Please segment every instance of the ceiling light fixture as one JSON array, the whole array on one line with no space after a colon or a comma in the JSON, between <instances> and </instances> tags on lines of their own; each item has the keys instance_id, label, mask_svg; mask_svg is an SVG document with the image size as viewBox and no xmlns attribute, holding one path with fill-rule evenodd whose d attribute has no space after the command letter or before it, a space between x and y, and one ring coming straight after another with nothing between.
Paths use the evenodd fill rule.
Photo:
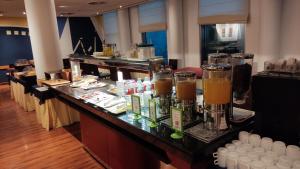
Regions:
<instances>
[{"instance_id":1,"label":"ceiling light fixture","mask_svg":"<svg viewBox=\"0 0 300 169\"><path fill-rule=\"evenodd\" d=\"M4 16L5 15L1 12L0 11L0 16Z\"/></svg>"},{"instance_id":2,"label":"ceiling light fixture","mask_svg":"<svg viewBox=\"0 0 300 169\"><path fill-rule=\"evenodd\" d=\"M70 6L65 5L61 5L57 7L62 8L66 8Z\"/></svg>"},{"instance_id":3,"label":"ceiling light fixture","mask_svg":"<svg viewBox=\"0 0 300 169\"><path fill-rule=\"evenodd\" d=\"M21 13L24 15L26 15L26 12L24 11Z\"/></svg>"},{"instance_id":4,"label":"ceiling light fixture","mask_svg":"<svg viewBox=\"0 0 300 169\"><path fill-rule=\"evenodd\" d=\"M122 8L124 6L121 5L118 7Z\"/></svg>"}]
</instances>

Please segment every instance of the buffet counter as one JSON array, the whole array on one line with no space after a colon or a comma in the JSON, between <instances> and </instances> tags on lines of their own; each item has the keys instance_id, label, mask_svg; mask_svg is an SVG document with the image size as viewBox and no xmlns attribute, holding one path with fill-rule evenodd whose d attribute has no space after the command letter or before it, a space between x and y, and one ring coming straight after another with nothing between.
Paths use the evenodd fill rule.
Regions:
<instances>
[{"instance_id":1,"label":"buffet counter","mask_svg":"<svg viewBox=\"0 0 300 169\"><path fill-rule=\"evenodd\" d=\"M86 90L78 88L73 88L67 85L50 88L58 99L64 102L80 112L82 142L86 150L94 157L106 167L117 169L121 168L140 169L153 169L161 167L161 162L171 165L179 169L205 168L212 163L212 153L219 147L235 138L240 130L250 130L253 125L253 121L241 126L232 127L228 132L219 138L209 143L203 142L189 134L184 133L183 138L177 140L170 137L174 130L160 122L156 128L150 128L148 124L149 122L145 117L138 120L133 120L128 113L115 114L103 108L88 102L80 97L85 94L94 90L107 92L108 86L96 89ZM115 82L109 81L104 82L112 84Z\"/></svg>"}]
</instances>

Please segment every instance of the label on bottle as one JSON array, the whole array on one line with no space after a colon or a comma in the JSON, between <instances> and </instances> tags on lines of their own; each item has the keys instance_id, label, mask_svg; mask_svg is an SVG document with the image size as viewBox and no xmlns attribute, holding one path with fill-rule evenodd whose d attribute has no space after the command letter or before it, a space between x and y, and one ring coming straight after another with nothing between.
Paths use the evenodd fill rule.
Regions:
<instances>
[{"instance_id":1,"label":"label on bottle","mask_svg":"<svg viewBox=\"0 0 300 169\"><path fill-rule=\"evenodd\" d=\"M141 101L140 103L140 97L136 95L132 95L131 97L132 101L132 112L136 114L141 114L141 103L140 105Z\"/></svg>"},{"instance_id":2,"label":"label on bottle","mask_svg":"<svg viewBox=\"0 0 300 169\"><path fill-rule=\"evenodd\" d=\"M182 127L183 121L182 114L182 110L178 108L172 107L171 110L171 114L172 128L176 131L182 132L183 130L183 125Z\"/></svg>"},{"instance_id":3,"label":"label on bottle","mask_svg":"<svg viewBox=\"0 0 300 169\"><path fill-rule=\"evenodd\" d=\"M156 111L156 100L154 99L150 99L149 102L149 115L150 119L154 122L156 122L157 118Z\"/></svg>"}]
</instances>

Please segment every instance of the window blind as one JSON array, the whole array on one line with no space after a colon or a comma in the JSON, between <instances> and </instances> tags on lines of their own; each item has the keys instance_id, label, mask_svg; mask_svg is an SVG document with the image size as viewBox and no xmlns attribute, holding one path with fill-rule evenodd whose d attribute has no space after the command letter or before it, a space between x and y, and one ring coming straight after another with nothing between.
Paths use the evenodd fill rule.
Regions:
<instances>
[{"instance_id":1,"label":"window blind","mask_svg":"<svg viewBox=\"0 0 300 169\"><path fill-rule=\"evenodd\" d=\"M139 5L138 9L139 13L139 31L142 32L147 32L163 30L167 29L166 18L166 4L165 0L155 0L145 4Z\"/></svg>"},{"instance_id":2,"label":"window blind","mask_svg":"<svg viewBox=\"0 0 300 169\"><path fill-rule=\"evenodd\" d=\"M116 11L112 12L106 13L103 14L103 20L104 34L106 43L113 43L118 44L119 38L118 24L117 15Z\"/></svg>"},{"instance_id":3,"label":"window blind","mask_svg":"<svg viewBox=\"0 0 300 169\"><path fill-rule=\"evenodd\" d=\"M249 0L199 0L199 18L198 20L199 24L209 24L228 23L246 23L248 19L249 5Z\"/></svg>"}]
</instances>

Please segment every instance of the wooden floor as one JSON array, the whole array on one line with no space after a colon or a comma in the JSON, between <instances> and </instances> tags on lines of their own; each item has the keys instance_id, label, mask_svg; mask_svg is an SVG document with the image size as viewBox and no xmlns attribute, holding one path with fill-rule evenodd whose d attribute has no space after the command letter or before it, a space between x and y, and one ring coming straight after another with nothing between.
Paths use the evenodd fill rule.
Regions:
<instances>
[{"instance_id":1,"label":"wooden floor","mask_svg":"<svg viewBox=\"0 0 300 169\"><path fill-rule=\"evenodd\" d=\"M65 169L69 168L76 169L88 169L93 168L102 169L103 167L94 160L82 147L81 143L73 135L68 132L74 130L70 127L66 129L62 128L56 129L49 132L42 128L36 121L35 112L24 112L15 102L10 99L9 85L0 85L0 169L41 169L45 168L50 169Z\"/></svg>"}]
</instances>

